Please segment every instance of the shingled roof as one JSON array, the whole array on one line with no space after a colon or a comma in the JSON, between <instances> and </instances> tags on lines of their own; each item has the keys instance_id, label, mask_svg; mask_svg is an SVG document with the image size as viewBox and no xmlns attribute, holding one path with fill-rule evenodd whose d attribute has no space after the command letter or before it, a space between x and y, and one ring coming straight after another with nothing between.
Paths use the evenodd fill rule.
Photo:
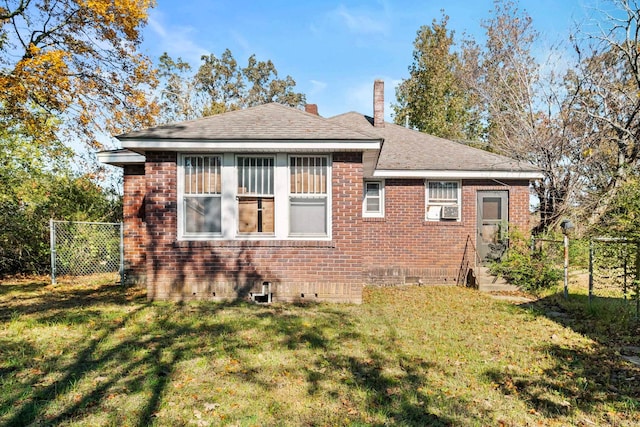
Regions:
<instances>
[{"instance_id":1,"label":"shingled roof","mask_svg":"<svg viewBox=\"0 0 640 427\"><path fill-rule=\"evenodd\" d=\"M534 172L539 170L534 166L453 141L437 137L390 123L385 122L383 126L373 126L373 118L354 112L350 112L333 117L328 120L349 128L378 136L384 140L377 164L376 170L396 171L400 170L449 171L492 171L515 172Z\"/></svg>"},{"instance_id":2,"label":"shingled roof","mask_svg":"<svg viewBox=\"0 0 640 427\"><path fill-rule=\"evenodd\" d=\"M159 126L132 132L117 136L120 141L134 140L204 140L208 141L221 140L254 140L348 140L353 141L364 140L368 141L378 138L341 125L318 116L300 110L275 103L269 103L245 109L233 111L194 120Z\"/></svg>"},{"instance_id":3,"label":"shingled roof","mask_svg":"<svg viewBox=\"0 0 640 427\"><path fill-rule=\"evenodd\" d=\"M509 177L530 179L542 177L540 171L531 165L462 144L385 122L383 126L373 126L374 118L354 112L342 114L328 119L276 103L271 103L194 120L140 130L117 136L124 148L143 155L150 150L199 151L266 151L270 150L334 152L341 151L364 151L365 175L382 177L407 176ZM139 158L131 160L118 151L104 156L106 163L118 164L111 158L113 154L124 162L139 162Z\"/></svg>"}]
</instances>

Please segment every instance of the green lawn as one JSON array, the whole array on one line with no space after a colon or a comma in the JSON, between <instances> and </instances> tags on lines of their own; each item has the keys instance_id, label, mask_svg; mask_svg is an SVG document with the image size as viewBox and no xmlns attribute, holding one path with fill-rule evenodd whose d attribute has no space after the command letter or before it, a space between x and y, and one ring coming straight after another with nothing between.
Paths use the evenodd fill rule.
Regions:
<instances>
[{"instance_id":1,"label":"green lawn","mask_svg":"<svg viewBox=\"0 0 640 427\"><path fill-rule=\"evenodd\" d=\"M640 345L638 325L626 319L611 335L592 312L584 312L576 303L566 306L554 295L523 308L496 300L472 290L453 287L367 288L363 305L253 305L245 303L148 303L141 291L98 281L50 285L44 280L11 280L0 283L0 425L175 426L242 425L393 425L511 426L536 425L631 426L640 424L640 369L618 357L621 345Z\"/></svg>"}]
</instances>

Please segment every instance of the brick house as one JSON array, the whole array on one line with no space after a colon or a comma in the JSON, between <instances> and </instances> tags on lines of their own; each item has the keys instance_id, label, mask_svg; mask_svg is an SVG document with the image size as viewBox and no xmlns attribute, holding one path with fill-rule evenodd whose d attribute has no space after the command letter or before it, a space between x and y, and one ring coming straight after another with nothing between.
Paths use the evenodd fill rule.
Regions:
<instances>
[{"instance_id":1,"label":"brick house","mask_svg":"<svg viewBox=\"0 0 640 427\"><path fill-rule=\"evenodd\" d=\"M196 120L131 132L118 137L123 149L98 153L100 161L124 168L125 257L128 281L146 286L149 298L178 300L252 298L259 301L333 301L360 302L365 284L452 283L465 280L476 259L491 258L505 232L507 222L526 229L529 224L529 182L542 176L533 166L383 121L383 81L374 84L374 117L351 112L330 118L321 118L313 104L303 111L273 103Z\"/></svg>"}]
</instances>

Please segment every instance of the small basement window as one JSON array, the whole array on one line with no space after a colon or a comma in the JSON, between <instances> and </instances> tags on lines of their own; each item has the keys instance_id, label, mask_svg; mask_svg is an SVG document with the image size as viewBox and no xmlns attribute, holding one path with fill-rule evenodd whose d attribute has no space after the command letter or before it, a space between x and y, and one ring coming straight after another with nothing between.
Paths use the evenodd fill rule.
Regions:
<instances>
[{"instance_id":1,"label":"small basement window","mask_svg":"<svg viewBox=\"0 0 640 427\"><path fill-rule=\"evenodd\" d=\"M364 184L363 207L363 217L384 217L384 181L365 181Z\"/></svg>"},{"instance_id":2,"label":"small basement window","mask_svg":"<svg viewBox=\"0 0 640 427\"><path fill-rule=\"evenodd\" d=\"M428 181L426 187L426 221L459 221L461 210L461 187L459 181Z\"/></svg>"}]
</instances>

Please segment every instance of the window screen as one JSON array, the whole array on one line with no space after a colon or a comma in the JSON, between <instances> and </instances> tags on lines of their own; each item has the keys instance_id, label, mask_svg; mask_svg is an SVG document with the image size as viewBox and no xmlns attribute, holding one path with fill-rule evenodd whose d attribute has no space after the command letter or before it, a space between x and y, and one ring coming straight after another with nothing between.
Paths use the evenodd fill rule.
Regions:
<instances>
[{"instance_id":1,"label":"window screen","mask_svg":"<svg viewBox=\"0 0 640 427\"><path fill-rule=\"evenodd\" d=\"M427 184L426 209L426 219L431 221L450 220L460 220L460 186L458 181L429 181Z\"/></svg>"},{"instance_id":2,"label":"window screen","mask_svg":"<svg viewBox=\"0 0 640 427\"><path fill-rule=\"evenodd\" d=\"M274 157L246 157L237 157L238 167L238 233L273 233L275 216L274 183Z\"/></svg>"},{"instance_id":3,"label":"window screen","mask_svg":"<svg viewBox=\"0 0 640 427\"><path fill-rule=\"evenodd\" d=\"M327 235L328 171L328 158L324 156L291 156L289 167L290 171L289 230L291 235Z\"/></svg>"},{"instance_id":4,"label":"window screen","mask_svg":"<svg viewBox=\"0 0 640 427\"><path fill-rule=\"evenodd\" d=\"M185 156L183 164L183 183L184 189L183 194L184 229L186 233L209 233L216 234L221 232L221 156L210 156L200 155L198 156Z\"/></svg>"}]
</instances>

